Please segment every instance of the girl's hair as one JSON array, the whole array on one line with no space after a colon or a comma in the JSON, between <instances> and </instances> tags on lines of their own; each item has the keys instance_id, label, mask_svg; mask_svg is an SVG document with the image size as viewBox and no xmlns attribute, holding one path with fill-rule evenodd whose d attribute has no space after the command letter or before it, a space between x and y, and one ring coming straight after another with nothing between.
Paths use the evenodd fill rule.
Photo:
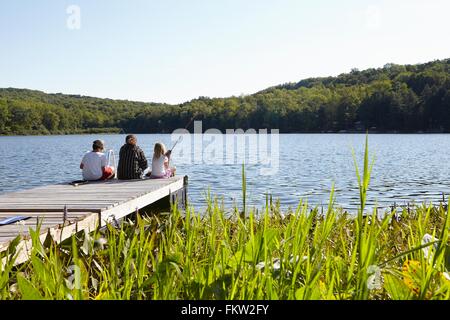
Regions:
<instances>
[{"instance_id":1,"label":"girl's hair","mask_svg":"<svg viewBox=\"0 0 450 320\"><path fill-rule=\"evenodd\" d=\"M154 149L154 158L160 158L160 156L164 156L166 153L166 148L164 144L159 142L155 144Z\"/></svg>"}]
</instances>

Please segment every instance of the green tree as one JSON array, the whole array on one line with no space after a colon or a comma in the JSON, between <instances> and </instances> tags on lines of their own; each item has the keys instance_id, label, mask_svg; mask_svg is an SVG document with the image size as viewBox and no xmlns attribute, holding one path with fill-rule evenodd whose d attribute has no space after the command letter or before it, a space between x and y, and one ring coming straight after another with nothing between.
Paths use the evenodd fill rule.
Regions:
<instances>
[{"instance_id":1,"label":"green tree","mask_svg":"<svg viewBox=\"0 0 450 320\"><path fill-rule=\"evenodd\" d=\"M60 122L60 118L58 114L52 111L46 111L43 116L43 125L51 132L56 131L59 127Z\"/></svg>"},{"instance_id":2,"label":"green tree","mask_svg":"<svg viewBox=\"0 0 450 320\"><path fill-rule=\"evenodd\" d=\"M0 134L6 134L10 131L8 126L10 121L10 114L9 109L7 103L5 99L0 99Z\"/></svg>"}]
</instances>

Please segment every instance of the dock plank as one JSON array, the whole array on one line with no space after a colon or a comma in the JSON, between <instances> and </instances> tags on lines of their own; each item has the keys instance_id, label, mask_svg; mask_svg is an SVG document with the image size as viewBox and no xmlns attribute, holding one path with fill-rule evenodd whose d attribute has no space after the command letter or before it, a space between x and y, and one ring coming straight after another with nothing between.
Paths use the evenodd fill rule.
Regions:
<instances>
[{"instance_id":1,"label":"dock plank","mask_svg":"<svg viewBox=\"0 0 450 320\"><path fill-rule=\"evenodd\" d=\"M105 182L96 182L75 186L68 184L61 184L45 186L0 195L0 220L15 216L27 216L32 218L12 224L0 227L0 252L4 251L12 240L20 235L22 240L19 246L22 250L15 263L21 263L28 259L32 242L29 238L29 228L35 229L39 218L41 225L40 236L42 241L48 233L58 242L70 237L74 232L83 230L92 231L104 225L114 219L120 219L159 200L185 188L187 183L187 177L180 176L167 179L148 179L125 181L113 180ZM64 220L64 209L65 205L67 209L66 220Z\"/></svg>"}]
</instances>

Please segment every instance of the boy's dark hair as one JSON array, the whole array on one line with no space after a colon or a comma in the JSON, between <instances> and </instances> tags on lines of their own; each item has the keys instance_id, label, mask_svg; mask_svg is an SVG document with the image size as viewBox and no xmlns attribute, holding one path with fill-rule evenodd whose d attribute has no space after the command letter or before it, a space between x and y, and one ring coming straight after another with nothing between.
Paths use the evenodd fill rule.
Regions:
<instances>
[{"instance_id":1,"label":"boy's dark hair","mask_svg":"<svg viewBox=\"0 0 450 320\"><path fill-rule=\"evenodd\" d=\"M104 144L102 140L95 140L93 143L93 147L92 145L93 150L102 149L104 149Z\"/></svg>"}]
</instances>

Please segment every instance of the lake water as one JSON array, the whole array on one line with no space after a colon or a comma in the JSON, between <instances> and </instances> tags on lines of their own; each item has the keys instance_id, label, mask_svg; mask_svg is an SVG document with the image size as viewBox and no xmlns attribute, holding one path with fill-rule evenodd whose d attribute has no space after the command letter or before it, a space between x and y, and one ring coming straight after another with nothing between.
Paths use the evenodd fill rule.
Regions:
<instances>
[{"instance_id":1,"label":"lake water","mask_svg":"<svg viewBox=\"0 0 450 320\"><path fill-rule=\"evenodd\" d=\"M357 207L359 196L351 149L353 146L357 154L358 163L362 168L362 155L364 148L365 134L284 134L279 136L279 169L275 175L261 175L262 164L246 164L248 199L250 204L260 208L264 206L266 194L271 194L274 199L279 199L283 208L296 207L300 199L307 199L311 205L327 206L331 185L335 183L336 203L352 212ZM387 207L395 203L402 205L413 202L419 203L432 201L437 204L442 198L442 194L448 195L450 191L450 135L441 134L425 135L404 135L374 134L369 136L369 145L371 153L376 156L367 204ZM49 184L58 183L80 179L79 163L84 153L89 150L93 140L102 139L106 141L107 148L114 149L117 155L125 135L74 135L72 136L54 136L0 137L0 193L4 193ZM227 164L214 164L212 160L201 161L201 150L193 148L190 158L198 160L190 163L174 156L173 164L177 166L177 175L189 175L189 187L188 191L190 203L199 208L205 206L205 195L208 189L229 205L234 203L241 204L241 163ZM138 135L138 142L150 160L154 142L161 141L170 147L173 143L170 135Z\"/></svg>"}]
</instances>

